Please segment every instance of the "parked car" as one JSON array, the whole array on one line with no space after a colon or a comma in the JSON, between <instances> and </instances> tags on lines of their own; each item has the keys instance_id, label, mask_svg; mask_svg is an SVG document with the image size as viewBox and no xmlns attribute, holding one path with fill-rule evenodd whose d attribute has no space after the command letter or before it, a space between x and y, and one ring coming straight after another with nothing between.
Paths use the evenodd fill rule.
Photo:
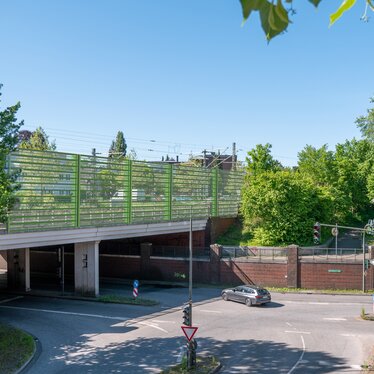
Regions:
<instances>
[{"instance_id":1,"label":"parked car","mask_svg":"<svg viewBox=\"0 0 374 374\"><path fill-rule=\"evenodd\" d=\"M271 301L271 296L268 290L264 288L254 285L242 285L234 288L230 288L222 290L221 295L224 301L230 300L244 303L248 306L259 305L267 303Z\"/></svg>"}]
</instances>

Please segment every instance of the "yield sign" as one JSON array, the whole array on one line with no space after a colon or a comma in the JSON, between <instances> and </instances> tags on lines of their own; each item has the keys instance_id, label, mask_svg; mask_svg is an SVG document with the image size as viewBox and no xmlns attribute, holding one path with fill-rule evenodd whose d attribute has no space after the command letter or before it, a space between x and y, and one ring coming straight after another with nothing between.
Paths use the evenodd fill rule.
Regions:
<instances>
[{"instance_id":1,"label":"yield sign","mask_svg":"<svg viewBox=\"0 0 374 374\"><path fill-rule=\"evenodd\" d=\"M181 326L182 329L188 341L192 341L191 340L195 334L198 328L199 327L185 326Z\"/></svg>"}]
</instances>

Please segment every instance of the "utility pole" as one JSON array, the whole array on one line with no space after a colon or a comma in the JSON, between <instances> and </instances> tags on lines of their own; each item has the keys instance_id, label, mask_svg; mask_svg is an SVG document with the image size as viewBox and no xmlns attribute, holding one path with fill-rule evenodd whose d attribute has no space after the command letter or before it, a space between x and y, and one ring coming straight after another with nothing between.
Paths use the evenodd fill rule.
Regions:
<instances>
[{"instance_id":1,"label":"utility pole","mask_svg":"<svg viewBox=\"0 0 374 374\"><path fill-rule=\"evenodd\" d=\"M206 168L206 155L207 151L205 148L203 152L204 157L203 162L203 167Z\"/></svg>"},{"instance_id":2,"label":"utility pole","mask_svg":"<svg viewBox=\"0 0 374 374\"><path fill-rule=\"evenodd\" d=\"M236 144L237 143L233 142L232 149L232 170L236 170Z\"/></svg>"},{"instance_id":3,"label":"utility pole","mask_svg":"<svg viewBox=\"0 0 374 374\"><path fill-rule=\"evenodd\" d=\"M92 156L96 157L96 148L92 148Z\"/></svg>"}]
</instances>

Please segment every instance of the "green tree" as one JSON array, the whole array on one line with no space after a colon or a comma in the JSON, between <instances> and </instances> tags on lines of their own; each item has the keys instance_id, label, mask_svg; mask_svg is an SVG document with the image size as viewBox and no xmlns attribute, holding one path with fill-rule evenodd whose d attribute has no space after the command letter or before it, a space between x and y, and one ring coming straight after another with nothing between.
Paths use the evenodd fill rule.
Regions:
<instances>
[{"instance_id":1,"label":"green tree","mask_svg":"<svg viewBox=\"0 0 374 374\"><path fill-rule=\"evenodd\" d=\"M336 183L337 177L336 165L335 163L334 152L328 151L328 147L325 143L321 148L316 148L310 145L305 146L303 150L298 154L298 169L300 173L307 175L316 183L322 186L331 185Z\"/></svg>"},{"instance_id":2,"label":"green tree","mask_svg":"<svg viewBox=\"0 0 374 374\"><path fill-rule=\"evenodd\" d=\"M270 171L278 171L282 169L282 165L276 160L272 157L271 152L272 145L268 143L264 145L259 144L253 149L248 152L248 157L246 157L247 167L247 175L251 176L255 176L262 173Z\"/></svg>"},{"instance_id":3,"label":"green tree","mask_svg":"<svg viewBox=\"0 0 374 374\"><path fill-rule=\"evenodd\" d=\"M349 221L357 221L361 222L367 219L372 213L372 209L369 198L370 194L368 187L368 180L370 179L373 168L374 155L373 154L373 144L366 140L358 140L354 139L343 144L337 144L335 153L337 172L338 176L337 183L337 188L344 196L346 203L346 210L340 214L345 214L344 220Z\"/></svg>"},{"instance_id":4,"label":"green tree","mask_svg":"<svg viewBox=\"0 0 374 374\"><path fill-rule=\"evenodd\" d=\"M293 0L276 0L278 1L270 0L240 0L243 16L243 22L245 22L253 12L258 12L260 17L261 25L267 39L269 41L276 36L286 31L291 21L290 17L296 12L292 7ZM330 15L330 26L336 22L340 17L356 3L356 0L342 0L342 2L338 9L334 13ZM363 0L366 5L362 19L366 21L368 20L367 11L369 9L374 10L374 5L373 0ZM317 7L322 0L309 0L310 3ZM289 9L286 8L290 5Z\"/></svg>"},{"instance_id":5,"label":"green tree","mask_svg":"<svg viewBox=\"0 0 374 374\"><path fill-rule=\"evenodd\" d=\"M126 156L127 149L127 145L122 131L118 131L115 141L112 141L108 154L110 158L122 158Z\"/></svg>"},{"instance_id":6,"label":"green tree","mask_svg":"<svg viewBox=\"0 0 374 374\"><path fill-rule=\"evenodd\" d=\"M17 104L6 108L0 112L0 222L5 222L7 213L14 201L13 193L16 188L15 181L15 174L11 175L5 170L7 155L10 152L14 150L18 141L18 133L20 128L23 124L23 121L17 123L16 114L20 107L19 101ZM1 90L2 86L0 83L0 97L1 95Z\"/></svg>"},{"instance_id":7,"label":"green tree","mask_svg":"<svg viewBox=\"0 0 374 374\"><path fill-rule=\"evenodd\" d=\"M259 245L272 245L305 244L310 243L312 236L311 227L316 220L330 220L328 212L331 212L331 202L328 196L324 195L322 190L309 178L291 170L283 170L281 171L270 171L259 174L247 180L243 190L242 211L246 226L252 233L254 242Z\"/></svg>"},{"instance_id":8,"label":"green tree","mask_svg":"<svg viewBox=\"0 0 374 374\"><path fill-rule=\"evenodd\" d=\"M18 147L21 149L27 149L45 151L49 150L53 152L56 148L55 141L51 142L50 143L49 138L42 127L38 127L31 135L28 139L22 140Z\"/></svg>"},{"instance_id":9,"label":"green tree","mask_svg":"<svg viewBox=\"0 0 374 374\"><path fill-rule=\"evenodd\" d=\"M367 110L367 115L358 117L355 122L360 130L362 135L365 139L367 139L372 142L374 142L374 107ZM374 103L374 98L373 96L370 100L371 103Z\"/></svg>"}]
</instances>

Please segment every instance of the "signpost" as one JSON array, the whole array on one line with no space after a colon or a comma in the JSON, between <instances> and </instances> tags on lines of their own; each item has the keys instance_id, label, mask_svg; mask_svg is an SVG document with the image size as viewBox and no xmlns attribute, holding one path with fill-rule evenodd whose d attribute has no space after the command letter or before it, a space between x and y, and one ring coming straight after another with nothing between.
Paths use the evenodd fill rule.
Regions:
<instances>
[{"instance_id":1,"label":"signpost","mask_svg":"<svg viewBox=\"0 0 374 374\"><path fill-rule=\"evenodd\" d=\"M138 280L134 280L133 285L133 295L135 299L137 298L138 294L139 281Z\"/></svg>"}]
</instances>

